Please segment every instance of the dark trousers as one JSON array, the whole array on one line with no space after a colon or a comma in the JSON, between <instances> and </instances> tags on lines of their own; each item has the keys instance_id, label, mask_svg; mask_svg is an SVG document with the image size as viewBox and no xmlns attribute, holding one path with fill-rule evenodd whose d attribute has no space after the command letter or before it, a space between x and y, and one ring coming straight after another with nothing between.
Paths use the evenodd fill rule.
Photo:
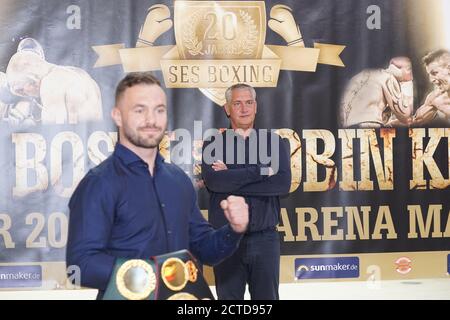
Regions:
<instances>
[{"instance_id":1,"label":"dark trousers","mask_svg":"<svg viewBox=\"0 0 450 320\"><path fill-rule=\"evenodd\" d=\"M247 234L243 237L237 250L233 255L218 265L214 267L215 281L218 299L223 300L243 300L245 291L246 284L248 283L250 295L252 300L279 300L279 295L278 291L279 285L280 253L280 241L278 232L274 229L265 231Z\"/></svg>"}]
</instances>

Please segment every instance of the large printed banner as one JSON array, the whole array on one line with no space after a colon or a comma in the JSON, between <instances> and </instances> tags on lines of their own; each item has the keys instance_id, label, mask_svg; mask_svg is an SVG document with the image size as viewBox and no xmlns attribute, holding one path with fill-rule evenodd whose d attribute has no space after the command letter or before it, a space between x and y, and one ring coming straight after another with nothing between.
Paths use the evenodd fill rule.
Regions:
<instances>
[{"instance_id":1,"label":"large printed banner","mask_svg":"<svg viewBox=\"0 0 450 320\"><path fill-rule=\"evenodd\" d=\"M290 143L292 179L290 193L283 198L279 229L282 241L281 282L298 282L322 279L368 280L448 277L450 256L450 216L449 212L450 158L450 0L386 0L174 1L128 0L0 0L0 180L0 288L22 288L51 289L69 286L65 274L77 278L77 267L64 265L68 226L68 199L86 172L110 155L117 140L117 131L110 117L116 84L128 71L153 71L165 85L169 104L169 129L160 149L165 158L180 165L191 178L198 191L200 207L207 217L208 194L201 180L201 146L206 130L227 128L229 124L223 109L226 88L235 83L248 83L256 88L258 104L256 127L274 130Z\"/></svg>"}]
</instances>

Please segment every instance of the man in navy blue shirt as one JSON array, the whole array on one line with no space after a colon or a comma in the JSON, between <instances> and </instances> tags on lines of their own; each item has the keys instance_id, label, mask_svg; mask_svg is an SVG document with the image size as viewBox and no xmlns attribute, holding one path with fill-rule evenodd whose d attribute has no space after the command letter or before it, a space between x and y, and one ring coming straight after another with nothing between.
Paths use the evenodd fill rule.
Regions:
<instances>
[{"instance_id":1,"label":"man in navy blue shirt","mask_svg":"<svg viewBox=\"0 0 450 320\"><path fill-rule=\"evenodd\" d=\"M205 141L203 149L202 176L210 194L209 220L214 227L220 227L226 224L226 219L220 208L220 203L230 195L243 196L249 206L250 221L249 226L237 250L233 255L214 267L217 294L219 299L243 299L247 282L251 298L257 300L279 299L278 288L279 284L280 241L276 227L279 222L280 208L280 196L289 193L291 178L289 148L278 135L261 129L253 129L257 110L256 93L253 87L243 84L237 84L227 89L225 111L230 120L231 128L216 136L209 142ZM218 144L216 139L222 140Z\"/></svg>"},{"instance_id":2,"label":"man in navy blue shirt","mask_svg":"<svg viewBox=\"0 0 450 320\"><path fill-rule=\"evenodd\" d=\"M184 249L190 250L203 264L215 264L230 255L237 247L240 240L248 225L248 207L243 198L237 197L228 197L220 204L229 223L216 231L203 217L198 209L196 193L190 180L182 170L176 166L165 162L158 151L158 146L164 135L167 125L167 109L166 96L157 79L148 73L131 73L120 82L116 90L116 103L111 115L119 129L119 141L113 154L98 166L89 171L78 186L69 202L70 213L69 234L67 248L67 265L78 265L81 270L81 285L99 289L99 298L106 288L114 266L116 258L148 259L150 257Z\"/></svg>"}]
</instances>

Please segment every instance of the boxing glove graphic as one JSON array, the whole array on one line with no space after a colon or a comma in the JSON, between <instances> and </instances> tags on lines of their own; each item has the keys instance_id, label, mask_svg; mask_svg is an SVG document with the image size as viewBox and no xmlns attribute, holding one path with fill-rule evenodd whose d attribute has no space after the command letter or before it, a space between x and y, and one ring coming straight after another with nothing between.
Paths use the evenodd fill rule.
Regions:
<instances>
[{"instance_id":1,"label":"boxing glove graphic","mask_svg":"<svg viewBox=\"0 0 450 320\"><path fill-rule=\"evenodd\" d=\"M137 42L136 47L152 46L156 39L171 28L172 28L173 24L172 20L170 19L171 15L170 10L167 6L159 4L151 6L148 10L147 16L145 21L141 28L138 38Z\"/></svg>"},{"instance_id":2,"label":"boxing glove graphic","mask_svg":"<svg viewBox=\"0 0 450 320\"><path fill-rule=\"evenodd\" d=\"M270 19L268 23L269 28L278 34L287 42L288 46L299 46L304 47L304 44L300 30L292 14L292 10L288 7L284 5L275 5L270 12Z\"/></svg>"}]
</instances>

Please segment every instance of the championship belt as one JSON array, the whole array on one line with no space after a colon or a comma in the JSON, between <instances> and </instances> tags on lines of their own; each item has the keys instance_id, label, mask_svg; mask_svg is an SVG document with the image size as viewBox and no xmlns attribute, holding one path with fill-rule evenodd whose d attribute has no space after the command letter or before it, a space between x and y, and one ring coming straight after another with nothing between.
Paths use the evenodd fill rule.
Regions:
<instances>
[{"instance_id":1,"label":"championship belt","mask_svg":"<svg viewBox=\"0 0 450 320\"><path fill-rule=\"evenodd\" d=\"M114 269L103 298L105 300L185 300L214 299L214 298L201 272L201 270L195 258L186 250L183 250L162 255L152 257L149 259L126 259L120 258L116 259Z\"/></svg>"}]
</instances>

